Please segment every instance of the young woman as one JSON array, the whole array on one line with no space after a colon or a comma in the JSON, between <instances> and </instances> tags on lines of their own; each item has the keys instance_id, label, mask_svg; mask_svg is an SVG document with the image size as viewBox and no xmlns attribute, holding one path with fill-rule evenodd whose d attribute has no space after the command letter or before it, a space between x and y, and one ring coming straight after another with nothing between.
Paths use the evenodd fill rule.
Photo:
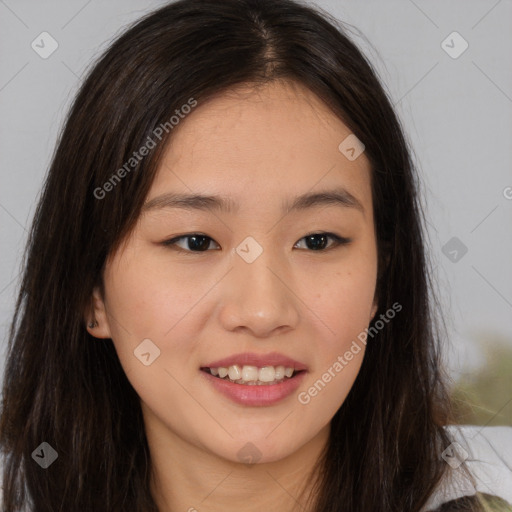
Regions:
<instances>
[{"instance_id":1,"label":"young woman","mask_svg":"<svg viewBox=\"0 0 512 512\"><path fill-rule=\"evenodd\" d=\"M65 511L352 511L484 510L486 503L512 510L493 488L481 489L478 473L470 471L471 447L450 428L451 410L439 357L441 338L429 294L430 275L424 252L422 212L417 180L400 124L374 71L337 22L307 6L287 0L181 0L148 15L119 37L92 69L77 96L64 127L34 219L9 344L0 427L3 455L3 510Z\"/></svg>"}]
</instances>

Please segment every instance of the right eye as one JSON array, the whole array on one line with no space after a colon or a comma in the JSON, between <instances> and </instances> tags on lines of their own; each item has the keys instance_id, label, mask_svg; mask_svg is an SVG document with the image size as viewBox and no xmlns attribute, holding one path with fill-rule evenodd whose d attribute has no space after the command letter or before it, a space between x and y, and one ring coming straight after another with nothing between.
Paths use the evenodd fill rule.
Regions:
<instances>
[{"instance_id":1,"label":"right eye","mask_svg":"<svg viewBox=\"0 0 512 512\"><path fill-rule=\"evenodd\" d=\"M214 240L207 236L199 233L189 233L191 234L182 235L163 242L162 241L162 245L167 246L172 246L172 248L178 250L179 252L194 253L206 252L210 246L210 242L214 242ZM188 240L186 243L187 248L180 247L177 243L183 240Z\"/></svg>"}]
</instances>

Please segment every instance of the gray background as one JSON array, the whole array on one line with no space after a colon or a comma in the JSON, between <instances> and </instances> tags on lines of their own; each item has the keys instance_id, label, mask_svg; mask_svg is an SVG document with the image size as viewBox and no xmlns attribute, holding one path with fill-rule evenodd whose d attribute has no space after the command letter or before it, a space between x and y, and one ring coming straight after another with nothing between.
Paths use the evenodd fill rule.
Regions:
<instances>
[{"instance_id":1,"label":"gray background","mask_svg":"<svg viewBox=\"0 0 512 512\"><path fill-rule=\"evenodd\" d=\"M449 332L446 353L452 377L473 370L483 363L485 343L499 339L512 346L512 50L512 0L484 1L409 0L377 1L317 0L317 5L360 30L353 37L375 65L395 104L415 153L415 158L424 184L423 193L428 209L430 248ZM13 311L23 248L40 189L51 159L59 129L82 76L94 57L129 23L166 2L153 0L65 0L54 1L0 0L0 180L0 336L1 348L0 377L3 372L7 330ZM58 48L48 59L42 59L30 45L45 30L58 42ZM458 58L449 57L441 43L456 30L470 45ZM455 236L468 249L461 259L460 249L456 254L448 243ZM452 52L462 48L459 40L447 38Z\"/></svg>"}]
</instances>

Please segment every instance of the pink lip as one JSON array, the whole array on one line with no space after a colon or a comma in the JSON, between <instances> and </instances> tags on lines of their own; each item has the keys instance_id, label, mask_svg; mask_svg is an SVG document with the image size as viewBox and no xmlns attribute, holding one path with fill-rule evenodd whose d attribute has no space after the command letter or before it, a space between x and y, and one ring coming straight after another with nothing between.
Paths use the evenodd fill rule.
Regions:
<instances>
[{"instance_id":1,"label":"pink lip","mask_svg":"<svg viewBox=\"0 0 512 512\"><path fill-rule=\"evenodd\" d=\"M227 357L223 359L217 360L200 367L214 368L223 367L228 367L236 364L241 365L250 365L259 367L270 366L277 366L281 365L285 367L291 367L298 371L307 369L306 365L293 359L276 352L274 352L263 354L250 353L246 352Z\"/></svg>"},{"instance_id":2,"label":"pink lip","mask_svg":"<svg viewBox=\"0 0 512 512\"><path fill-rule=\"evenodd\" d=\"M269 406L277 403L292 394L300 385L307 372L302 371L291 378L285 379L282 382L270 385L249 385L239 384L218 378L205 371L199 372L217 391L238 404L249 406Z\"/></svg>"}]
</instances>

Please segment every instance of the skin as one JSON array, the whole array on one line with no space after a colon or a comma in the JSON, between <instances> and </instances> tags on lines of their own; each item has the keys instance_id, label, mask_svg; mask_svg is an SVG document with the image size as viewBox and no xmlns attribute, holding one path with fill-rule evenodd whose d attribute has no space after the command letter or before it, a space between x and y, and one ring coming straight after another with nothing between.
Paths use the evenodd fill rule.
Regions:
<instances>
[{"instance_id":1,"label":"skin","mask_svg":"<svg viewBox=\"0 0 512 512\"><path fill-rule=\"evenodd\" d=\"M175 129L146 201L167 192L223 194L240 204L238 213L163 208L143 212L135 228L115 254L111 254L104 269L104 297L97 288L92 295L97 326L88 330L95 337L112 339L127 376L140 398L153 465L152 491L161 511L295 511L301 490L307 489L306 478L327 442L330 421L346 397L358 373L364 354L364 344L361 351L306 405L299 403L298 394L308 390L346 351L368 325L376 311L377 254L370 180L370 163L364 154L350 162L337 148L351 132L315 95L297 83L276 82L258 88L240 87L198 106ZM236 404L217 392L202 376L199 368L219 358L246 351L264 353L276 351L307 364L308 372L298 391L277 404L265 407L253 407ZM325 205L284 215L280 203L299 194L342 186L360 201L365 211L337 205ZM192 252L186 238L176 246L163 246L160 242L189 233L201 233L213 239L205 252ZM314 251L303 237L317 232L332 232L353 241L335 248L335 241L327 238L327 249ZM249 235L261 245L263 253L249 265L234 250ZM147 367L132 352L147 337L160 349L160 356ZM250 441L262 455L255 465L242 464L236 453Z\"/></svg>"}]
</instances>

